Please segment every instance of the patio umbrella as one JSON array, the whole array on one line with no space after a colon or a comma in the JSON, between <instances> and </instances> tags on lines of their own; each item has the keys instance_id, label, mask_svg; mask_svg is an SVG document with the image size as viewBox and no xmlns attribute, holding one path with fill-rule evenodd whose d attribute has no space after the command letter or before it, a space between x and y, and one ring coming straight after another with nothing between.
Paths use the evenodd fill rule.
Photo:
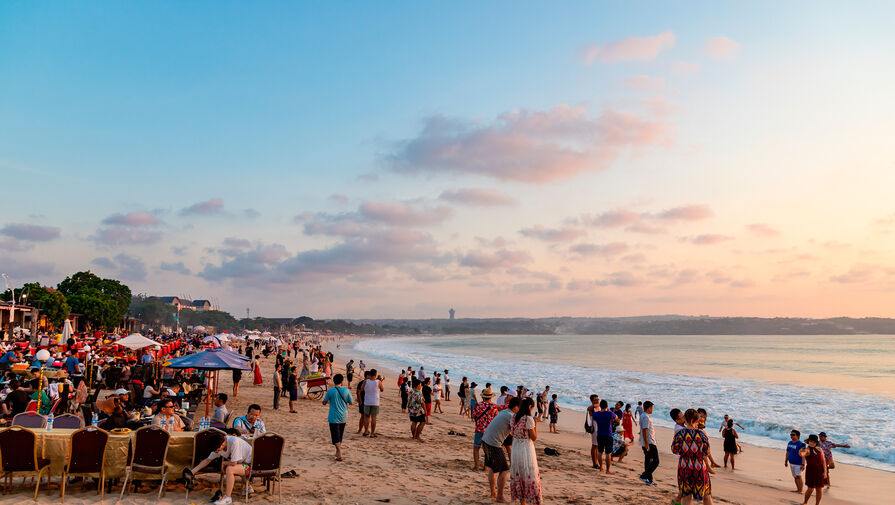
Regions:
<instances>
[{"instance_id":1,"label":"patio umbrella","mask_svg":"<svg viewBox=\"0 0 895 505\"><path fill-rule=\"evenodd\" d=\"M249 371L253 369L243 359L239 359L239 355L220 348L203 351L170 360L169 367L182 369L191 368L206 370L212 372L219 370L245 370ZM208 416L210 408L210 400L211 396L210 391L206 396L206 416ZM214 383L216 387L217 380L215 376Z\"/></svg>"},{"instance_id":2,"label":"patio umbrella","mask_svg":"<svg viewBox=\"0 0 895 505\"><path fill-rule=\"evenodd\" d=\"M204 343L215 343L218 347L222 347L222 342L220 338L216 336L207 336L201 341Z\"/></svg>"},{"instance_id":3,"label":"patio umbrella","mask_svg":"<svg viewBox=\"0 0 895 505\"><path fill-rule=\"evenodd\" d=\"M152 346L159 348L162 346L156 342L145 337L138 333L135 333L114 342L116 344L125 347L129 349L136 350Z\"/></svg>"}]
</instances>

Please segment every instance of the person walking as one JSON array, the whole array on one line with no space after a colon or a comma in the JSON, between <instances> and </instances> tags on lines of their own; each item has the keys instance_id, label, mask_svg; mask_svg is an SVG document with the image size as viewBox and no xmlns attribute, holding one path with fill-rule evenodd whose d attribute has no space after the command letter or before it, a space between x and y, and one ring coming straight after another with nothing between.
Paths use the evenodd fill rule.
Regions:
<instances>
[{"instance_id":1,"label":"person walking","mask_svg":"<svg viewBox=\"0 0 895 505\"><path fill-rule=\"evenodd\" d=\"M365 431L369 428L369 438L376 438L376 423L380 405L380 394L384 389L382 376L377 374L377 370L371 369L369 373L369 377L364 384L364 427Z\"/></svg>"},{"instance_id":2,"label":"person walking","mask_svg":"<svg viewBox=\"0 0 895 505\"><path fill-rule=\"evenodd\" d=\"M659 465L659 459L654 427L650 416L654 409L654 404L650 401L643 402L643 414L641 414L639 422L640 429L641 447L644 454L644 471L640 476L641 481L650 485L656 485L653 479L653 473Z\"/></svg>"},{"instance_id":3,"label":"person walking","mask_svg":"<svg viewBox=\"0 0 895 505\"><path fill-rule=\"evenodd\" d=\"M407 410L411 423L411 429L412 439L422 442L421 433L426 424L426 420L425 405L422 396L422 383L415 376L411 380L412 388L408 395Z\"/></svg>"},{"instance_id":4,"label":"person walking","mask_svg":"<svg viewBox=\"0 0 895 505\"><path fill-rule=\"evenodd\" d=\"M613 423L617 418L614 412L608 409L608 401L604 399L600 401L599 410L593 412L592 417L592 425L596 433L597 439L597 447L598 457L604 454L605 464L601 470L608 474L610 473L613 445Z\"/></svg>"},{"instance_id":5,"label":"person walking","mask_svg":"<svg viewBox=\"0 0 895 505\"><path fill-rule=\"evenodd\" d=\"M534 443L537 438L537 422L531 413L535 403L530 397L521 400L519 409L511 420L510 426L513 439L510 468L510 481L511 499L519 501L520 505L538 505L542 503L542 495L537 458Z\"/></svg>"},{"instance_id":6,"label":"person walking","mask_svg":"<svg viewBox=\"0 0 895 505\"><path fill-rule=\"evenodd\" d=\"M341 386L343 379L342 374L336 374L333 378L334 387L328 390L323 400L323 405L329 405L328 420L331 437L331 441L335 448L335 461L342 461L341 445L347 420L348 406L352 404L353 402L349 389Z\"/></svg>"},{"instance_id":7,"label":"person walking","mask_svg":"<svg viewBox=\"0 0 895 505\"><path fill-rule=\"evenodd\" d=\"M282 380L281 365L276 365L273 380L274 386L273 409L278 411L280 394L283 386Z\"/></svg>"},{"instance_id":8,"label":"person walking","mask_svg":"<svg viewBox=\"0 0 895 505\"><path fill-rule=\"evenodd\" d=\"M727 468L728 460L730 460L731 470L735 470L735 457L738 451L737 438L738 440L738 433L736 429L734 429L734 422L732 419L728 419L726 428L722 432L722 436L724 440L724 467Z\"/></svg>"},{"instance_id":9,"label":"person walking","mask_svg":"<svg viewBox=\"0 0 895 505\"><path fill-rule=\"evenodd\" d=\"M805 492L803 505L807 504L813 492L815 495L815 505L819 505L822 498L824 485L828 478L828 471L824 453L822 449L819 445L819 439L817 435L811 434L807 440L807 445L804 445L800 451L801 456L805 462Z\"/></svg>"},{"instance_id":10,"label":"person walking","mask_svg":"<svg viewBox=\"0 0 895 505\"><path fill-rule=\"evenodd\" d=\"M794 429L791 433L791 440L788 442L785 454L785 467L789 467L795 483L797 493L802 493L803 489L803 479L802 474L804 467L804 460L801 451L805 444L800 439L800 431Z\"/></svg>"},{"instance_id":11,"label":"person walking","mask_svg":"<svg viewBox=\"0 0 895 505\"><path fill-rule=\"evenodd\" d=\"M482 438L485 430L492 420L498 413L498 407L491 402L492 397L492 393L486 390L481 393L482 401L478 403L471 413L475 424L473 446L473 471L479 470L479 455L482 442Z\"/></svg>"},{"instance_id":12,"label":"person walking","mask_svg":"<svg viewBox=\"0 0 895 505\"><path fill-rule=\"evenodd\" d=\"M684 504L689 505L694 500L702 500L704 505L712 505L710 474L706 462L706 457L709 452L709 440L704 431L696 427L699 421L697 412L693 409L689 409L684 413L685 427L675 432L671 448L673 453L679 455L677 475L679 491L679 496Z\"/></svg>"}]
</instances>

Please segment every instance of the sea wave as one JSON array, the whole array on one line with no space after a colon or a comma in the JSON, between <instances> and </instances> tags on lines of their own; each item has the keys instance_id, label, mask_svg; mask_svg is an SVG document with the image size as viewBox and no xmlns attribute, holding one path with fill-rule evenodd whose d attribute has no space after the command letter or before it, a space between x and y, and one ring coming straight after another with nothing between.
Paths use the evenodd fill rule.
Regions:
<instances>
[{"instance_id":1,"label":"sea wave","mask_svg":"<svg viewBox=\"0 0 895 505\"><path fill-rule=\"evenodd\" d=\"M783 449L792 429L799 429L804 435L826 431L836 443L849 443L852 449L837 449L837 461L895 472L895 409L891 401L874 395L843 392L829 389L779 384L753 379L644 372L551 363L527 359L513 359L510 350L505 353L509 359L481 355L467 345L459 351L441 343L437 347L427 345L426 339L412 338L362 339L354 344L355 349L366 354L394 361L401 367L408 365L434 370L449 369L456 384L462 375L482 385L490 381L494 387L523 385L534 390L541 390L548 384L564 406L582 409L589 405L588 395L595 393L613 402L619 400L636 405L637 401L651 400L656 406L654 420L656 424L670 426L667 413L672 408L705 407L709 412L707 427L712 434L721 425L723 414L728 414L746 428L741 434L742 441L755 445Z\"/></svg>"}]
</instances>

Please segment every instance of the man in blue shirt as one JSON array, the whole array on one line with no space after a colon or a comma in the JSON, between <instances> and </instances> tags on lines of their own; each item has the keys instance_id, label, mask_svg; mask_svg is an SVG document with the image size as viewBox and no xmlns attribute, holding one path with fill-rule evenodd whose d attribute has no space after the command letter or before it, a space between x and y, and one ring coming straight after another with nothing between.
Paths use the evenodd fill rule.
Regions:
<instances>
[{"instance_id":1,"label":"man in blue shirt","mask_svg":"<svg viewBox=\"0 0 895 505\"><path fill-rule=\"evenodd\" d=\"M64 366L69 374L75 374L79 372L79 360L69 352L66 353L67 356L64 362Z\"/></svg>"},{"instance_id":2,"label":"man in blue shirt","mask_svg":"<svg viewBox=\"0 0 895 505\"><path fill-rule=\"evenodd\" d=\"M234 420L233 427L235 429L242 435L257 435L266 433L266 429L263 422L260 418L261 408L258 404L253 404L248 407L247 415L239 417Z\"/></svg>"},{"instance_id":3,"label":"man in blue shirt","mask_svg":"<svg viewBox=\"0 0 895 505\"><path fill-rule=\"evenodd\" d=\"M151 354L150 354L148 350L143 352L145 353L142 355L141 359L141 363L145 365L148 364L152 363L153 359Z\"/></svg>"},{"instance_id":4,"label":"man in blue shirt","mask_svg":"<svg viewBox=\"0 0 895 505\"><path fill-rule=\"evenodd\" d=\"M334 387L328 390L324 398L323 403L325 405L329 404L328 422L330 428L332 444L335 446L336 453L335 457L336 461L342 461L341 444L347 420L348 405L353 403L349 388L340 387L344 379L341 374L337 374L332 378Z\"/></svg>"},{"instance_id":5,"label":"man in blue shirt","mask_svg":"<svg viewBox=\"0 0 895 505\"><path fill-rule=\"evenodd\" d=\"M791 439L787 446L784 466L789 466L798 492L801 493L803 489L803 479L802 474L804 466L804 460L800 453L805 444L800 441L800 432L797 430L792 430L791 435Z\"/></svg>"},{"instance_id":6,"label":"man in blue shirt","mask_svg":"<svg viewBox=\"0 0 895 505\"><path fill-rule=\"evenodd\" d=\"M0 357L0 365L4 365L8 367L9 366L19 361L14 351L10 349Z\"/></svg>"},{"instance_id":7,"label":"man in blue shirt","mask_svg":"<svg viewBox=\"0 0 895 505\"><path fill-rule=\"evenodd\" d=\"M598 454L605 454L605 464L603 469L607 474L611 473L610 469L613 445L613 423L617 418L614 412L608 410L608 402L604 399L599 402L600 410L592 413L593 423L597 438L597 448Z\"/></svg>"}]
</instances>

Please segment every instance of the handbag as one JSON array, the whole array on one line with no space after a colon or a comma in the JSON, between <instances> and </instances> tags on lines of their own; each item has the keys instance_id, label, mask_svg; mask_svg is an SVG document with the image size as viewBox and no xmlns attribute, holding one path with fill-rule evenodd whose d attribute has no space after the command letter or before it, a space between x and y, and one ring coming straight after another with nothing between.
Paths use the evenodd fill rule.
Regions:
<instances>
[{"instance_id":1,"label":"handbag","mask_svg":"<svg viewBox=\"0 0 895 505\"><path fill-rule=\"evenodd\" d=\"M593 433L594 429L593 425L588 423L588 418L586 417L584 425L584 429L586 433Z\"/></svg>"}]
</instances>

